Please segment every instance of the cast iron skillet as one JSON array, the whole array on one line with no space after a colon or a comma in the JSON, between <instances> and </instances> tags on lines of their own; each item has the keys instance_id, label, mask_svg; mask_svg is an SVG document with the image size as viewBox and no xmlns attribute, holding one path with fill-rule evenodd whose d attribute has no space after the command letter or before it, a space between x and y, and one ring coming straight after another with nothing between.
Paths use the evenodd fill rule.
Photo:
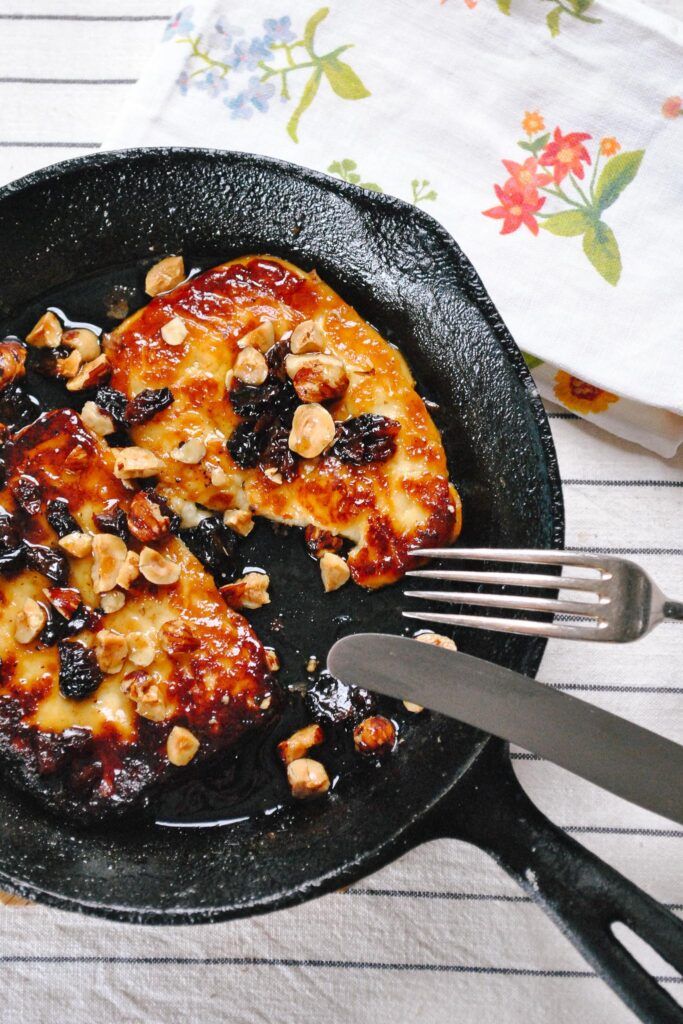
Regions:
<instances>
[{"instance_id":1,"label":"cast iron skillet","mask_svg":"<svg viewBox=\"0 0 683 1024\"><path fill-rule=\"evenodd\" d=\"M557 462L544 411L521 356L467 258L433 219L406 204L276 161L246 155L197 150L162 149L95 155L41 171L0 190L0 328L24 332L48 302L63 306L71 317L107 323L104 311L115 283L128 287L133 306L142 302L141 271L160 255L182 251L188 263L204 266L247 252L269 252L313 268L403 349L422 389L441 405L437 417L465 511L464 543L489 546L560 547L563 539L563 506ZM85 832L45 814L7 784L0 793L0 886L58 907L141 923L198 923L263 912L296 903L352 882L417 844L439 836L458 836L487 850L553 918L597 970L643 1020L682 1021L683 1012L612 936L610 923L621 920L683 971L683 928L671 914L556 828L529 802L516 781L503 743L448 720L425 714L406 726L402 749L385 767L337 790L329 799L266 818L253 818L228 827L199 829L123 828ZM287 683L301 672L301 657L312 649L322 658L339 632L370 628L403 633L400 587L367 596L352 586L331 595L321 616L315 566L286 538L261 531L253 550L269 564L287 629L276 632ZM544 648L543 640L463 631L457 636L461 649L534 675ZM253 618L265 638L277 623L263 610Z\"/></svg>"}]
</instances>

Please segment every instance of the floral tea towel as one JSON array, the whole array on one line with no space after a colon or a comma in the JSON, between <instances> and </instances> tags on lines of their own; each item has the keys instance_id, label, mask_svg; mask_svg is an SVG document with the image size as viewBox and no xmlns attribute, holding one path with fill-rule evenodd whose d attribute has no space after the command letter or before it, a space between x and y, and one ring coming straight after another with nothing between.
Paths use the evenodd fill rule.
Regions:
<instances>
[{"instance_id":1,"label":"floral tea towel","mask_svg":"<svg viewBox=\"0 0 683 1024\"><path fill-rule=\"evenodd\" d=\"M282 0L197 1L175 14L121 118L106 140L107 146L191 145L256 152L310 166L375 191L386 191L424 208L447 227L473 262L518 344L527 354L540 392L573 412L669 457L683 440L683 119L683 21L652 10L642 0L341 0L324 7L314 0L283 6Z\"/></svg>"}]
</instances>

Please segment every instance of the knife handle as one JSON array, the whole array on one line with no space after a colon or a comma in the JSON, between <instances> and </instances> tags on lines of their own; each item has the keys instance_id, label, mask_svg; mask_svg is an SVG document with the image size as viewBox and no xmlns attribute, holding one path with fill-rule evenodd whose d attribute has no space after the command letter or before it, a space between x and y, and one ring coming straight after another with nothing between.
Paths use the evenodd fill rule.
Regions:
<instances>
[{"instance_id":1,"label":"knife handle","mask_svg":"<svg viewBox=\"0 0 683 1024\"><path fill-rule=\"evenodd\" d=\"M676 980L674 970L683 975L683 921L600 860L546 818L527 797L514 774L504 743L491 739L488 750L471 768L464 786L464 778L436 809L429 838L438 836L464 839L489 853L550 916L596 970L642 1021L652 1024L683 1024L683 1008L665 991L658 979L641 966L616 937L610 925L621 921L673 967L668 980Z\"/></svg>"}]
</instances>

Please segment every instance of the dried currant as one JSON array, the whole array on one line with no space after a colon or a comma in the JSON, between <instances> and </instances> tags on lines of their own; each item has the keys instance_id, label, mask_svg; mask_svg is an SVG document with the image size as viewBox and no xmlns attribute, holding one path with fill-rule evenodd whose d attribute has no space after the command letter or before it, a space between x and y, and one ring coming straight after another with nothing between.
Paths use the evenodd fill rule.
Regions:
<instances>
[{"instance_id":1,"label":"dried currant","mask_svg":"<svg viewBox=\"0 0 683 1024\"><path fill-rule=\"evenodd\" d=\"M81 603L70 619L66 618L51 605L47 605L48 619L40 635L40 642L46 646L52 646L68 637L73 636L83 630L97 630L102 617L102 613Z\"/></svg>"},{"instance_id":2,"label":"dried currant","mask_svg":"<svg viewBox=\"0 0 683 1024\"><path fill-rule=\"evenodd\" d=\"M61 538L71 533L80 531L80 527L70 512L68 500L62 498L48 500L46 508L46 517L50 526L54 529L60 539Z\"/></svg>"},{"instance_id":3,"label":"dried currant","mask_svg":"<svg viewBox=\"0 0 683 1024\"><path fill-rule=\"evenodd\" d=\"M20 384L14 383L2 391L0 395L0 422L15 429L21 428L32 422L43 410L39 400L26 392L25 388Z\"/></svg>"},{"instance_id":4,"label":"dried currant","mask_svg":"<svg viewBox=\"0 0 683 1024\"><path fill-rule=\"evenodd\" d=\"M268 442L267 432L263 430L257 431L256 424L247 420L236 427L226 445L228 451L235 463L243 469L255 468L258 464Z\"/></svg>"},{"instance_id":5,"label":"dried currant","mask_svg":"<svg viewBox=\"0 0 683 1024\"><path fill-rule=\"evenodd\" d=\"M58 651L60 663L59 686L60 691L65 698L77 700L83 699L95 691L102 681L103 674L98 665L95 652L76 641L63 640L58 643Z\"/></svg>"},{"instance_id":6,"label":"dried currant","mask_svg":"<svg viewBox=\"0 0 683 1024\"><path fill-rule=\"evenodd\" d=\"M18 505L29 515L36 515L40 512L42 495L40 485L37 480L30 476L23 474L11 484L10 489Z\"/></svg>"},{"instance_id":7,"label":"dried currant","mask_svg":"<svg viewBox=\"0 0 683 1024\"><path fill-rule=\"evenodd\" d=\"M2 514L0 518L0 573L6 573L18 570L23 567L25 558L25 550L13 519L10 515Z\"/></svg>"},{"instance_id":8,"label":"dried currant","mask_svg":"<svg viewBox=\"0 0 683 1024\"><path fill-rule=\"evenodd\" d=\"M147 422L160 412L172 404L175 398L168 386L159 389L145 389L127 403L123 416L123 421L126 426L137 426Z\"/></svg>"},{"instance_id":9,"label":"dried currant","mask_svg":"<svg viewBox=\"0 0 683 1024\"><path fill-rule=\"evenodd\" d=\"M97 389L95 396L95 403L114 420L115 424L121 427L125 425L125 414L128 403L128 399L125 394L110 386L102 386Z\"/></svg>"},{"instance_id":10,"label":"dried currant","mask_svg":"<svg viewBox=\"0 0 683 1024\"><path fill-rule=\"evenodd\" d=\"M94 523L101 532L115 535L127 543L129 539L129 531L127 519L125 512L117 505L112 510L94 515Z\"/></svg>"},{"instance_id":11,"label":"dried currant","mask_svg":"<svg viewBox=\"0 0 683 1024\"><path fill-rule=\"evenodd\" d=\"M363 414L338 423L336 437L327 454L338 457L343 464L361 465L386 461L394 454L396 447L396 438L401 425L395 420L377 414Z\"/></svg>"},{"instance_id":12,"label":"dried currant","mask_svg":"<svg viewBox=\"0 0 683 1024\"><path fill-rule=\"evenodd\" d=\"M376 708L376 698L365 689L350 686L324 673L306 693L304 700L307 709L314 719L322 724L327 723L337 724L348 721L355 724L373 714Z\"/></svg>"},{"instance_id":13,"label":"dried currant","mask_svg":"<svg viewBox=\"0 0 683 1024\"><path fill-rule=\"evenodd\" d=\"M271 347L266 356L269 371L265 382L259 386L246 385L235 381L229 393L229 398L235 412L248 419L256 419L266 413L275 418L280 418L285 425L290 425L294 410L299 402L293 386L285 371L285 357L288 352L288 342L280 342Z\"/></svg>"},{"instance_id":14,"label":"dried currant","mask_svg":"<svg viewBox=\"0 0 683 1024\"><path fill-rule=\"evenodd\" d=\"M259 465L263 468L272 468L279 472L285 482L293 479L296 474L296 458L289 446L289 430L281 425L275 425L267 433L267 443L260 460Z\"/></svg>"},{"instance_id":15,"label":"dried currant","mask_svg":"<svg viewBox=\"0 0 683 1024\"><path fill-rule=\"evenodd\" d=\"M221 516L212 516L201 521L196 527L181 531L180 537L191 551L214 577L219 586L234 580L238 574L234 558L237 541L235 533L225 526Z\"/></svg>"},{"instance_id":16,"label":"dried currant","mask_svg":"<svg viewBox=\"0 0 683 1024\"><path fill-rule=\"evenodd\" d=\"M67 556L62 550L42 545L29 544L25 542L25 559L27 567L41 573L58 585L63 585L68 581L69 571L69 564Z\"/></svg>"}]
</instances>

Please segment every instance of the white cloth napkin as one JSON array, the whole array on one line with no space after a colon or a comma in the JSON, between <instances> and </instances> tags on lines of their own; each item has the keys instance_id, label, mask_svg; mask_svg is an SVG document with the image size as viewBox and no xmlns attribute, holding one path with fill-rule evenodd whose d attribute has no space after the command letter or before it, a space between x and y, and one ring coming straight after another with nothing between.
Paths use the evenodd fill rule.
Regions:
<instances>
[{"instance_id":1,"label":"white cloth napkin","mask_svg":"<svg viewBox=\"0 0 683 1024\"><path fill-rule=\"evenodd\" d=\"M519 345L531 355L540 391L549 399L670 457L683 439L683 250L677 229L683 214L683 121L675 91L683 61L682 23L633 0L488 0L477 5L476 0L348 0L329 9L313 2L288 8L273 0L216 0L188 5L171 20L161 43L104 145L181 144L243 150L281 157L420 204L450 230L474 263Z\"/></svg>"}]
</instances>

